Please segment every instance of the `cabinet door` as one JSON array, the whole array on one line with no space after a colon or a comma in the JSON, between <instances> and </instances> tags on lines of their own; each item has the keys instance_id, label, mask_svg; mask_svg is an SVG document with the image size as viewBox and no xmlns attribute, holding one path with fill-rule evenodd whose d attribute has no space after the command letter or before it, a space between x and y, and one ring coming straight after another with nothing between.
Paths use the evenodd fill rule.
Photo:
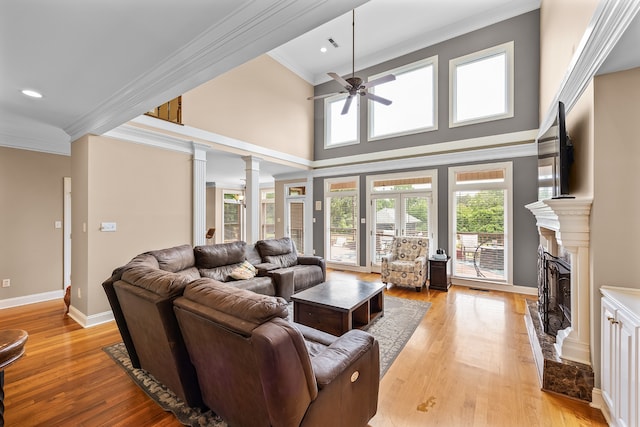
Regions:
<instances>
[{"instance_id":1,"label":"cabinet door","mask_svg":"<svg viewBox=\"0 0 640 427\"><path fill-rule=\"evenodd\" d=\"M616 333L617 325L612 322L615 320L615 310L606 298L602 298L602 303L601 330L601 348L602 352L601 369L601 385L603 398L608 407L612 417L615 417L616 411L615 405L616 399L616 387L615 380L616 374L615 370L616 350Z\"/></svg>"},{"instance_id":2,"label":"cabinet door","mask_svg":"<svg viewBox=\"0 0 640 427\"><path fill-rule=\"evenodd\" d=\"M638 426L638 394L637 371L638 363L637 336L638 326L633 324L632 320L622 311L618 310L616 316L619 338L618 376L619 384L617 420L617 426Z\"/></svg>"}]
</instances>

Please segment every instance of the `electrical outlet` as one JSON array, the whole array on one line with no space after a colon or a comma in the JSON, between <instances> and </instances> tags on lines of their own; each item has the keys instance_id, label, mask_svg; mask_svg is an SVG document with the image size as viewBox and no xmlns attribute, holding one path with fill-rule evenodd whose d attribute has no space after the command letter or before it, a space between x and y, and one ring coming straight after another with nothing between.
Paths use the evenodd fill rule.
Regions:
<instances>
[{"instance_id":1,"label":"electrical outlet","mask_svg":"<svg viewBox=\"0 0 640 427\"><path fill-rule=\"evenodd\" d=\"M10 284L10 279L3 279L2 282L2 286L3 288L12 286Z\"/></svg>"},{"instance_id":2,"label":"electrical outlet","mask_svg":"<svg viewBox=\"0 0 640 427\"><path fill-rule=\"evenodd\" d=\"M79 288L78 287L77 292L78 298L80 299L82 298L81 293L81 289Z\"/></svg>"}]
</instances>

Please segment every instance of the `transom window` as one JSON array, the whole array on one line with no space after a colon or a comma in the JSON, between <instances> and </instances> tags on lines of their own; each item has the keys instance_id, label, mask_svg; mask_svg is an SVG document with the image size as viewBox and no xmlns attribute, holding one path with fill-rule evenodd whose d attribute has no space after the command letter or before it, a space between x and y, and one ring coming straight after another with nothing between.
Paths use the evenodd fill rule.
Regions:
<instances>
[{"instance_id":1,"label":"transom window","mask_svg":"<svg viewBox=\"0 0 640 427\"><path fill-rule=\"evenodd\" d=\"M347 114L341 114L348 94L340 94L325 99L325 148L329 148L346 145L357 144L359 140L358 120L359 112L359 97L354 98Z\"/></svg>"},{"instance_id":2,"label":"transom window","mask_svg":"<svg viewBox=\"0 0 640 427\"><path fill-rule=\"evenodd\" d=\"M369 89L370 92L392 101L391 105L387 106L373 101L369 101L369 140L380 138L408 134L437 129L437 56L426 59L375 75L369 77L369 81L391 73L395 75L395 80Z\"/></svg>"},{"instance_id":3,"label":"transom window","mask_svg":"<svg viewBox=\"0 0 640 427\"><path fill-rule=\"evenodd\" d=\"M449 120L452 127L506 118L513 117L513 41L495 47L450 60L450 115Z\"/></svg>"}]
</instances>

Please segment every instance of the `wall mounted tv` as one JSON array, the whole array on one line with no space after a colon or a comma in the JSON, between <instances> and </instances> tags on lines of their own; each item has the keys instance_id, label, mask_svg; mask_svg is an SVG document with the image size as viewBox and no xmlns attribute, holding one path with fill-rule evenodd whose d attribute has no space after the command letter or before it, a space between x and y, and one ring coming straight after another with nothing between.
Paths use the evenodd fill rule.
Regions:
<instances>
[{"instance_id":1,"label":"wall mounted tv","mask_svg":"<svg viewBox=\"0 0 640 427\"><path fill-rule=\"evenodd\" d=\"M574 198L570 194L570 184L569 177L574 158L573 153L573 144L566 130L565 115L565 108L563 102L559 102L555 122L538 140L538 199L541 200L552 198Z\"/></svg>"}]
</instances>

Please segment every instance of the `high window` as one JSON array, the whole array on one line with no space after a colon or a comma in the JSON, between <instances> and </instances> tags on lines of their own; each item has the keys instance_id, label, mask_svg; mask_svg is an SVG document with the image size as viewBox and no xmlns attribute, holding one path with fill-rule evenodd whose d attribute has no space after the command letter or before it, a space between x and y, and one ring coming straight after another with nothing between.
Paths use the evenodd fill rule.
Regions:
<instances>
[{"instance_id":1,"label":"high window","mask_svg":"<svg viewBox=\"0 0 640 427\"><path fill-rule=\"evenodd\" d=\"M348 94L340 94L325 99L325 148L329 148L346 145L357 144L359 140L358 122L359 108L359 97L354 98L347 114L341 114Z\"/></svg>"},{"instance_id":2,"label":"high window","mask_svg":"<svg viewBox=\"0 0 640 427\"><path fill-rule=\"evenodd\" d=\"M392 101L391 105L386 106L374 101L369 102L369 140L408 134L437 129L437 56L429 58L369 77L369 81L390 73L395 74L396 80L369 89L370 92Z\"/></svg>"},{"instance_id":3,"label":"high window","mask_svg":"<svg viewBox=\"0 0 640 427\"><path fill-rule=\"evenodd\" d=\"M508 267L509 262L512 209L511 183L512 169L511 163L499 163L501 164L479 165L450 168L451 201L453 218L451 222L453 226L452 241L455 245L453 257L453 274L458 277L501 282L511 280Z\"/></svg>"},{"instance_id":4,"label":"high window","mask_svg":"<svg viewBox=\"0 0 640 427\"><path fill-rule=\"evenodd\" d=\"M349 178L331 179L325 180L325 208L326 216L325 223L328 228L326 232L326 257L327 261L358 265L358 205L359 189L357 176Z\"/></svg>"},{"instance_id":5,"label":"high window","mask_svg":"<svg viewBox=\"0 0 640 427\"><path fill-rule=\"evenodd\" d=\"M506 118L513 117L513 53L514 45L512 41L495 47L450 60L450 103L450 127L460 126L470 124Z\"/></svg>"}]
</instances>

